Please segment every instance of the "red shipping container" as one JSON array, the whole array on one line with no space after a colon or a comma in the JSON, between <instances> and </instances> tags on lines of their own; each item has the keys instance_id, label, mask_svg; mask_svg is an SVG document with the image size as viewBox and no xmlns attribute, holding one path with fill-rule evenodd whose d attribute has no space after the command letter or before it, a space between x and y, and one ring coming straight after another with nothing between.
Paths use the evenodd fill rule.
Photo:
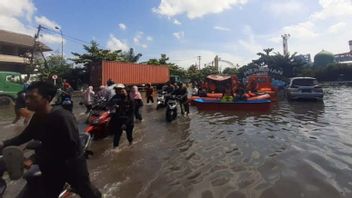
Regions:
<instances>
[{"instance_id":1,"label":"red shipping container","mask_svg":"<svg viewBox=\"0 0 352 198\"><path fill-rule=\"evenodd\" d=\"M122 83L128 85L138 85L150 83L153 84L163 84L170 80L169 69L166 65L154 65L140 64L119 62L107 61L103 61L99 64L92 64L91 69L91 83L94 87L98 87L103 84L107 84L106 83L108 79L112 79L116 83Z\"/></svg>"}]
</instances>

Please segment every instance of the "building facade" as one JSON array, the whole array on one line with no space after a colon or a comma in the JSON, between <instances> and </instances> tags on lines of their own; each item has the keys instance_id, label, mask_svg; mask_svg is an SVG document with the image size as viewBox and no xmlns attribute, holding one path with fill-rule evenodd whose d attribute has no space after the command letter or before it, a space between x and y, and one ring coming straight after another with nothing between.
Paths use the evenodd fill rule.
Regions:
<instances>
[{"instance_id":1,"label":"building facade","mask_svg":"<svg viewBox=\"0 0 352 198\"><path fill-rule=\"evenodd\" d=\"M28 66L29 66L32 53L34 53L34 57L39 57L41 52L51 51L51 49L42 43L38 42L35 42L33 37L25 34L21 34L4 30L0 30L0 71L12 71L16 72L25 73Z\"/></svg>"}]
</instances>

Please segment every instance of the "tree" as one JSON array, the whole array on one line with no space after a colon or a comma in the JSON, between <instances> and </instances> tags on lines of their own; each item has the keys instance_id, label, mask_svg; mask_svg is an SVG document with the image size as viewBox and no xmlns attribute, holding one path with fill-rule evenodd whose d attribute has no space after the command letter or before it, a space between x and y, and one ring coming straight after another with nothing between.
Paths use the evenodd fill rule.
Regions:
<instances>
[{"instance_id":1,"label":"tree","mask_svg":"<svg viewBox=\"0 0 352 198\"><path fill-rule=\"evenodd\" d=\"M142 55L141 53L135 54L134 49L132 48L130 48L129 51L123 53L122 56L124 62L129 62L136 63Z\"/></svg>"},{"instance_id":2,"label":"tree","mask_svg":"<svg viewBox=\"0 0 352 198\"><path fill-rule=\"evenodd\" d=\"M98 63L104 60L109 61L125 61L123 53L122 55L122 50L118 50L112 51L100 48L98 43L96 41L92 41L91 40L90 45L83 45L83 47L85 51L86 52L82 54L73 52L72 53L75 57L71 59L75 64L79 64L84 66L85 71L86 75L86 79L89 79L91 71L91 67L93 63ZM133 54L133 49L132 52Z\"/></svg>"},{"instance_id":3,"label":"tree","mask_svg":"<svg viewBox=\"0 0 352 198\"><path fill-rule=\"evenodd\" d=\"M238 72L236 68L228 67L226 67L223 71L222 73L224 74L231 75L237 74Z\"/></svg>"},{"instance_id":4,"label":"tree","mask_svg":"<svg viewBox=\"0 0 352 198\"><path fill-rule=\"evenodd\" d=\"M219 72L217 68L213 66L207 66L203 68L200 71L200 79L204 79L203 80L209 75L214 74L219 74Z\"/></svg>"},{"instance_id":5,"label":"tree","mask_svg":"<svg viewBox=\"0 0 352 198\"><path fill-rule=\"evenodd\" d=\"M192 65L188 68L187 72L187 76L190 80L192 82L197 82L201 80L200 77L201 77L200 72L200 70L199 70L197 65Z\"/></svg>"},{"instance_id":6,"label":"tree","mask_svg":"<svg viewBox=\"0 0 352 198\"><path fill-rule=\"evenodd\" d=\"M53 55L48 57L47 58L47 68L43 60L38 60L37 62L38 68L38 72L40 76L41 80L51 80L52 75L56 75L60 77L61 78L65 78L72 68L73 66L73 64L67 63L67 61L60 56L58 55Z\"/></svg>"},{"instance_id":7,"label":"tree","mask_svg":"<svg viewBox=\"0 0 352 198\"><path fill-rule=\"evenodd\" d=\"M149 59L147 62L147 64L158 65L166 65L168 66L170 71L170 75L176 75L182 78L186 78L187 77L187 73L185 69L181 67L174 63L170 63L168 62L169 58L166 54L161 54L159 59Z\"/></svg>"}]
</instances>

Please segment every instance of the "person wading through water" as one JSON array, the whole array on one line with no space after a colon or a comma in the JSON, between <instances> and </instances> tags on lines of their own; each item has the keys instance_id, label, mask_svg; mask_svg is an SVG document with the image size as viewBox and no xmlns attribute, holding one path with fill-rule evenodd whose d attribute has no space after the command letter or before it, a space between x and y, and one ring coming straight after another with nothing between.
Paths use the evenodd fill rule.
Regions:
<instances>
[{"instance_id":1,"label":"person wading through water","mask_svg":"<svg viewBox=\"0 0 352 198\"><path fill-rule=\"evenodd\" d=\"M143 106L143 102L141 94L138 90L138 88L137 86L133 86L131 91L129 95L131 100L134 101L135 106L134 109L134 114L136 119L140 121L143 121L142 116L140 112L140 108Z\"/></svg>"},{"instance_id":2,"label":"person wading through water","mask_svg":"<svg viewBox=\"0 0 352 198\"><path fill-rule=\"evenodd\" d=\"M111 118L111 130L112 130L114 134L113 143L113 151L119 151L118 147L119 145L120 138L123 131L124 130L126 130L127 138L129 142L129 145L132 145L133 141L133 136L132 136L134 125L134 101L130 99L124 87L124 85L117 85L116 89L115 87L116 95L110 100L109 105L113 107L113 112Z\"/></svg>"}]
</instances>

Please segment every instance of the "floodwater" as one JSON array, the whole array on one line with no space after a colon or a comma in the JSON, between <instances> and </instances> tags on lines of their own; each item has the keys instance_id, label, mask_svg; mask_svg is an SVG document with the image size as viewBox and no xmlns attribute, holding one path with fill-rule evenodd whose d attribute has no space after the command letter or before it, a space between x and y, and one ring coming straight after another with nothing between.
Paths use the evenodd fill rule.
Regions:
<instances>
[{"instance_id":1,"label":"floodwater","mask_svg":"<svg viewBox=\"0 0 352 198\"><path fill-rule=\"evenodd\" d=\"M316 102L288 102L283 99L274 104L272 110L264 113L236 112L211 112L203 111L199 112L193 106L190 117L180 117L172 123L165 122L163 109L156 111L154 106L144 105L143 110L144 121L135 125L135 145L128 147L124 135L122 138L121 151L117 153L111 152L112 142L111 137L93 142L91 148L95 154L88 161L92 181L108 198L112 197L131 198L137 197L144 198L169 198L191 197L210 198L214 197L235 198L274 198L278 197L293 198L301 197L305 198L316 197L323 198L352 197L352 87L325 88L324 103ZM1 139L14 135L14 131L18 130L18 126L7 126L11 119L5 116L1 121L2 131L8 132L0 134ZM13 197L21 182L10 182L7 197ZM84 110L78 106L75 111L83 124L84 117L78 114Z\"/></svg>"}]
</instances>

